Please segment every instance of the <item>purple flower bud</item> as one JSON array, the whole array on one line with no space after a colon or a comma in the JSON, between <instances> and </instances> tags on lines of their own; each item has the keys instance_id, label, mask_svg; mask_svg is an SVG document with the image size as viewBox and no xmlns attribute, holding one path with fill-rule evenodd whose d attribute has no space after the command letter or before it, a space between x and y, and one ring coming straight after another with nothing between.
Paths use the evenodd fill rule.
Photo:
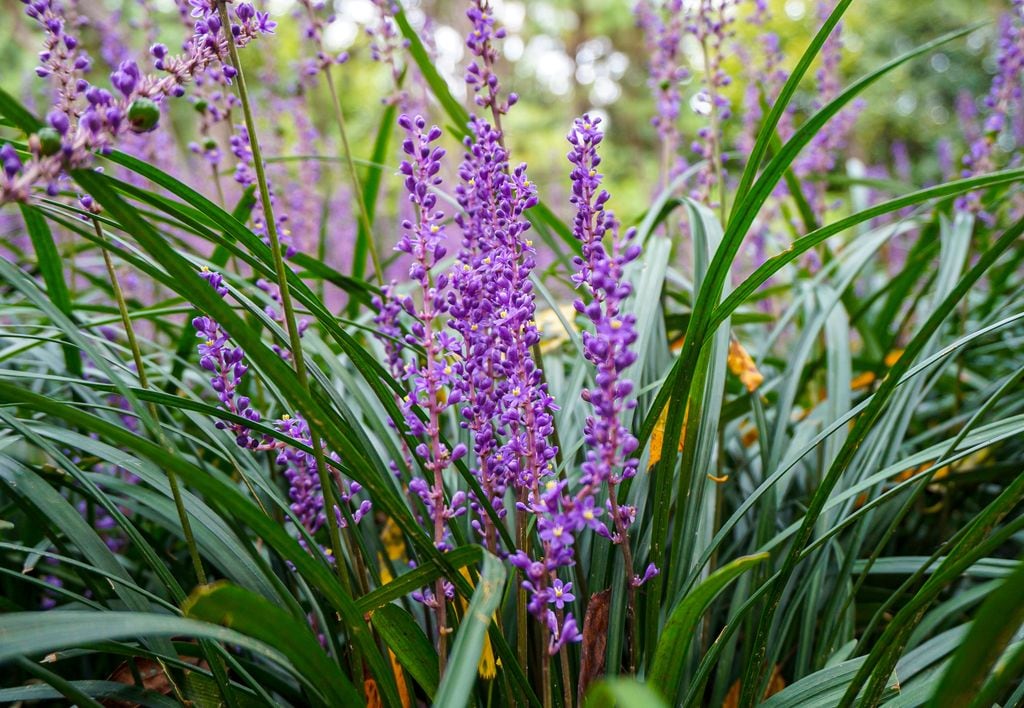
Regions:
<instances>
[{"instance_id":1,"label":"purple flower bud","mask_svg":"<svg viewBox=\"0 0 1024 708\"><path fill-rule=\"evenodd\" d=\"M14 147L9 143L5 143L0 149L0 162L2 162L3 169L8 179L12 179L22 168L22 163Z\"/></svg>"}]
</instances>

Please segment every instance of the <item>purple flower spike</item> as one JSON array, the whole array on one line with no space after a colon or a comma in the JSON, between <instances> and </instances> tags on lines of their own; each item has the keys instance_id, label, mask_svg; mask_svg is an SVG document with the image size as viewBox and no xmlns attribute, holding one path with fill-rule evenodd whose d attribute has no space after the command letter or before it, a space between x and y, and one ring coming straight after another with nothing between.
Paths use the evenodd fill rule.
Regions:
<instances>
[{"instance_id":1,"label":"purple flower spike","mask_svg":"<svg viewBox=\"0 0 1024 708\"><path fill-rule=\"evenodd\" d=\"M500 99L500 87L498 77L494 69L498 54L493 41L503 39L506 35L504 28L497 27L489 0L475 0L466 14L472 25L466 44L474 58L466 69L465 80L476 95L475 101L478 106L489 109L495 117L496 122L499 115L507 113L510 106L515 104L518 98L514 93L509 95L507 99Z\"/></svg>"},{"instance_id":2,"label":"purple flower spike","mask_svg":"<svg viewBox=\"0 0 1024 708\"><path fill-rule=\"evenodd\" d=\"M633 454L637 448L637 440L622 422L624 414L637 405L631 395L634 384L622 375L637 357L631 347L637 339L634 315L622 312L623 301L632 293L632 287L623 276L624 267L640 255L640 246L632 242L634 230L619 238L617 220L604 208L610 197L600 186L602 175L596 170L601 161L596 149L602 138L598 120L585 116L576 120L573 131L569 133L572 191L571 201L577 209L573 234L583 243L583 255L574 259L578 270L572 281L584 294L573 306L592 323L593 331L583 332L584 355L596 368L595 386L584 390L583 397L594 409L584 425L584 439L588 449L583 467L582 489L576 496L578 503L573 511L577 527L595 524L595 508L585 499L607 485L612 524L611 537L614 542L628 544L626 530L636 510L618 503L615 490L622 481L635 475L639 460Z\"/></svg>"},{"instance_id":3,"label":"purple flower spike","mask_svg":"<svg viewBox=\"0 0 1024 708\"><path fill-rule=\"evenodd\" d=\"M648 57L648 84L655 96L656 102L656 112L652 122L658 133L662 150L662 180L665 184L676 174L685 169L685 162L678 156L681 140L678 124L682 102L680 86L689 76L689 72L683 65L682 44L685 22L683 0L673 0L656 7L652 0L640 0L636 5L634 11L637 23L643 34Z\"/></svg>"},{"instance_id":4,"label":"purple flower spike","mask_svg":"<svg viewBox=\"0 0 1024 708\"><path fill-rule=\"evenodd\" d=\"M958 103L958 112L969 143L968 148L961 161L961 176L967 178L997 170L996 143L1006 130L1010 117L1019 115L1024 105L1024 93L1021 89L1021 78L1024 73L1024 1L1012 0L1013 8L1000 17L996 63L997 69L988 93L983 102L983 114L980 129L976 127L978 123L977 109L969 95L962 96ZM959 211L977 214L984 221L990 224L994 222L994 215L988 213L982 208L981 193L971 192L956 199L956 207Z\"/></svg>"},{"instance_id":5,"label":"purple flower spike","mask_svg":"<svg viewBox=\"0 0 1024 708\"><path fill-rule=\"evenodd\" d=\"M490 516L481 505L488 504L500 518L505 515L505 491L513 487L521 504L538 488L541 478L549 474L549 464L557 452L548 439L553 430L553 401L547 392L539 362L533 359L531 348L540 338L534 321L535 303L528 277L535 265L535 249L525 235L530 227L524 212L537 203L535 189L526 176L525 164L511 171L499 131L476 117L470 123L471 136L465 140L466 153L459 171L461 182L455 193L463 212L455 217L463 233L463 242L452 275L451 326L462 338L462 361L455 364L463 427L471 430L476 463L472 468L486 494L486 499L473 499L474 523L492 552L498 552L497 537Z\"/></svg>"},{"instance_id":6,"label":"purple flower spike","mask_svg":"<svg viewBox=\"0 0 1024 708\"><path fill-rule=\"evenodd\" d=\"M449 308L444 293L449 281L447 274L434 275L435 266L446 254L445 214L437 208L437 195L434 190L442 183L439 174L444 150L434 144L442 134L436 125L428 129L422 116L411 117L403 114L398 122L408 135L401 146L406 157L399 168L413 213L413 219L402 222L402 234L396 248L412 257L409 275L420 286L421 302L418 311L409 299L404 305L416 318L407 337L408 344L422 346L426 354L424 363L408 365L406 376L410 383L410 394L401 403L409 433L423 441L414 449L430 476L430 484L415 485L434 520L434 542L439 548L444 547L447 532L446 521L460 512L455 499L447 506L444 499L443 473L452 461L452 452L440 440L440 418L444 410L459 401L456 393L448 394L454 381L451 363L456 347L455 340L439 328ZM426 413L426 422L420 418L420 410Z\"/></svg>"}]
</instances>

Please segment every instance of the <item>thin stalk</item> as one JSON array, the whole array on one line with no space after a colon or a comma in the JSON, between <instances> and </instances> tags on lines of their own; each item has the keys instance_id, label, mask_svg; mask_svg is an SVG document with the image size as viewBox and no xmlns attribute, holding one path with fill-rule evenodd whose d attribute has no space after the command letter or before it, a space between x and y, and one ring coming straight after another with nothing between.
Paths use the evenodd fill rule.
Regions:
<instances>
[{"instance_id":1,"label":"thin stalk","mask_svg":"<svg viewBox=\"0 0 1024 708\"><path fill-rule=\"evenodd\" d=\"M542 695L542 701L544 708L552 708L553 704L553 695L550 676L550 655L547 650L551 632L545 625L542 630L541 653L541 673Z\"/></svg>"},{"instance_id":2,"label":"thin stalk","mask_svg":"<svg viewBox=\"0 0 1024 708\"><path fill-rule=\"evenodd\" d=\"M140 386L146 390L150 387L141 353L121 286L109 251L105 248L101 248L104 261L115 299L133 358ZM166 471L173 500L188 550L195 572L198 584L203 585L207 584L207 579L184 502L176 474L168 468ZM164 448L171 452L172 447L160 428L156 404L150 401L149 408L154 421L154 433ZM102 242L106 240L98 219L92 219L97 238Z\"/></svg>"},{"instance_id":3,"label":"thin stalk","mask_svg":"<svg viewBox=\"0 0 1024 708\"><path fill-rule=\"evenodd\" d=\"M233 34L225 0L218 0L218 8L222 25L228 39L227 44L231 64L236 72L234 81L242 110L251 150L270 248L273 256L275 272L296 375L300 385L307 394L311 392L304 356L287 278L287 274L269 192L263 159L246 84ZM325 504L329 536L338 574L346 590L351 591L351 582L346 573L339 526L334 510L338 505L319 435L312 421L307 421L318 475Z\"/></svg>"},{"instance_id":4,"label":"thin stalk","mask_svg":"<svg viewBox=\"0 0 1024 708\"><path fill-rule=\"evenodd\" d=\"M362 187L355 166L347 135L345 117L333 79L331 65L326 62L323 68L324 79L330 95L335 121L338 127L343 146L345 161L358 207L361 224L365 231L368 247L376 278L379 284L383 284L383 274L368 212L363 197ZM311 23L316 21L312 4L308 1L303 2ZM323 51L322 45L317 49Z\"/></svg>"},{"instance_id":5,"label":"thin stalk","mask_svg":"<svg viewBox=\"0 0 1024 708\"><path fill-rule=\"evenodd\" d=\"M567 650L564 644L559 651L560 662L562 675L563 701L564 708L572 708L573 702L573 692L570 684L571 678L569 660ZM562 617L560 613L560 622Z\"/></svg>"},{"instance_id":6,"label":"thin stalk","mask_svg":"<svg viewBox=\"0 0 1024 708\"><path fill-rule=\"evenodd\" d=\"M720 221L724 229L727 216L725 201L726 201L726 192L725 175L722 167L720 138L721 132L720 117L717 104L717 95L714 88L714 79L712 75L707 37L705 35L701 42L703 58L706 73L705 75L711 104L709 119L711 131L710 135L712 168L718 190L719 212ZM712 12L710 5L705 5L703 12Z\"/></svg>"},{"instance_id":7,"label":"thin stalk","mask_svg":"<svg viewBox=\"0 0 1024 708\"><path fill-rule=\"evenodd\" d=\"M633 583L633 560L627 526L622 519L618 502L616 485L609 483L608 488L611 511L619 538L619 545L623 556L627 594L628 650L628 661L629 675L636 675L636 658L638 646L636 612L636 589Z\"/></svg>"},{"instance_id":8,"label":"thin stalk","mask_svg":"<svg viewBox=\"0 0 1024 708\"><path fill-rule=\"evenodd\" d=\"M328 86L336 121L338 125L343 147L347 169L351 179L361 221L367 236L367 244L378 283L384 283L384 278L379 256L366 205L364 201L362 187L357 173L348 139L344 115L340 101L333 80L330 66L324 67L325 82Z\"/></svg>"},{"instance_id":9,"label":"thin stalk","mask_svg":"<svg viewBox=\"0 0 1024 708\"><path fill-rule=\"evenodd\" d=\"M517 590L517 658L523 671L527 673L528 661L528 631L527 608L527 592L521 585ZM528 553L525 515L524 511L517 509L516 514L517 545L524 553Z\"/></svg>"},{"instance_id":10,"label":"thin stalk","mask_svg":"<svg viewBox=\"0 0 1024 708\"><path fill-rule=\"evenodd\" d=\"M149 381L123 291L108 249L101 248L105 265L136 369L136 373L140 386L144 389L150 389ZM208 581L185 505L177 475L170 469L166 469L169 487L198 585L206 585ZM222 657L203 642L204 647L218 683L228 704L234 705L235 701L228 683ZM148 406L153 422L152 431L158 442L169 454L173 454L173 447L160 426L157 405L150 401ZM180 697L182 692L169 668L161 663L164 672L174 692ZM92 218L93 226L98 239L102 244L106 239L98 219Z\"/></svg>"}]
</instances>

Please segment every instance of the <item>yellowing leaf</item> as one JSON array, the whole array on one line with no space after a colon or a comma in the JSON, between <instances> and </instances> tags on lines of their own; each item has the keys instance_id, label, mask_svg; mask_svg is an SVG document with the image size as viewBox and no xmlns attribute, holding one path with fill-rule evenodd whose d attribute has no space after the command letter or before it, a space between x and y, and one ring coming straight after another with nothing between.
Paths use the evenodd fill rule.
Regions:
<instances>
[{"instance_id":1,"label":"yellowing leaf","mask_svg":"<svg viewBox=\"0 0 1024 708\"><path fill-rule=\"evenodd\" d=\"M489 636L485 635L480 658L478 664L478 675L485 680L490 680L496 677L496 664L493 650ZM472 585L474 585L468 567L461 567L459 573ZM458 596L463 612L466 612L468 608L468 603L465 598Z\"/></svg>"},{"instance_id":2,"label":"yellowing leaf","mask_svg":"<svg viewBox=\"0 0 1024 708\"><path fill-rule=\"evenodd\" d=\"M904 352L903 348L890 351L885 357L884 362L885 366L890 368L900 359Z\"/></svg>"},{"instance_id":3,"label":"yellowing leaf","mask_svg":"<svg viewBox=\"0 0 1024 708\"><path fill-rule=\"evenodd\" d=\"M378 554L378 564L381 580L381 584L382 586L392 582L393 576L388 565L384 561L383 554Z\"/></svg>"},{"instance_id":4,"label":"yellowing leaf","mask_svg":"<svg viewBox=\"0 0 1024 708\"><path fill-rule=\"evenodd\" d=\"M669 404L666 404L661 414L652 431L650 441L650 457L648 465L648 470L660 461L662 454L662 450L668 414ZM689 405L687 407L680 435L678 450L682 451L683 447L688 416Z\"/></svg>"},{"instance_id":5,"label":"yellowing leaf","mask_svg":"<svg viewBox=\"0 0 1024 708\"><path fill-rule=\"evenodd\" d=\"M859 374L851 380L851 390L857 391L868 387L875 382L878 377L873 371L867 371ZM884 357L883 362L885 367L890 368L897 362L904 353L904 349L896 349L891 351Z\"/></svg>"},{"instance_id":6,"label":"yellowing leaf","mask_svg":"<svg viewBox=\"0 0 1024 708\"><path fill-rule=\"evenodd\" d=\"M851 381L851 390L856 391L866 388L872 384L876 379L875 373L870 371L866 371L854 377Z\"/></svg>"},{"instance_id":7,"label":"yellowing leaf","mask_svg":"<svg viewBox=\"0 0 1024 708\"><path fill-rule=\"evenodd\" d=\"M389 649L388 652L392 669L398 689L402 708L411 708L412 703L408 687L406 683L402 668L394 652Z\"/></svg>"},{"instance_id":8,"label":"yellowing leaf","mask_svg":"<svg viewBox=\"0 0 1024 708\"><path fill-rule=\"evenodd\" d=\"M375 679L367 678L364 682L364 691L367 699L366 704L367 708L384 708Z\"/></svg>"},{"instance_id":9,"label":"yellowing leaf","mask_svg":"<svg viewBox=\"0 0 1024 708\"><path fill-rule=\"evenodd\" d=\"M383 527L380 532L380 538L390 560L395 561L406 561L406 546L402 532L392 518L388 517Z\"/></svg>"},{"instance_id":10,"label":"yellowing leaf","mask_svg":"<svg viewBox=\"0 0 1024 708\"><path fill-rule=\"evenodd\" d=\"M752 393L763 383L764 378L757 368L752 358L742 345L736 340L731 340L727 360L728 369L740 379L741 383Z\"/></svg>"},{"instance_id":11,"label":"yellowing leaf","mask_svg":"<svg viewBox=\"0 0 1024 708\"><path fill-rule=\"evenodd\" d=\"M556 349L569 340L569 336L562 322L562 318L572 326L575 322L576 312L574 306L570 303L560 306L558 312L548 307L536 313L535 323L541 336L540 351L545 354Z\"/></svg>"},{"instance_id":12,"label":"yellowing leaf","mask_svg":"<svg viewBox=\"0 0 1024 708\"><path fill-rule=\"evenodd\" d=\"M759 439L759 433L757 427L745 421L740 425L741 439L741 444L745 447L750 447Z\"/></svg>"}]
</instances>

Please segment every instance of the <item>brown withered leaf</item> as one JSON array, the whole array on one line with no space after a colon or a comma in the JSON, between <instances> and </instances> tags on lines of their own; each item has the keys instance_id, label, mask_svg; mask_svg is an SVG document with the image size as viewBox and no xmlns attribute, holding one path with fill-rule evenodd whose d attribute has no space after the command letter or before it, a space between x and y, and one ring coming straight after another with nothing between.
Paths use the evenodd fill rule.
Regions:
<instances>
[{"instance_id":1,"label":"brown withered leaf","mask_svg":"<svg viewBox=\"0 0 1024 708\"><path fill-rule=\"evenodd\" d=\"M169 679L164 669L158 662L144 658L132 658L137 674L142 678L142 687L150 691L164 695L170 695L173 689ZM107 680L128 685L137 685L131 666L128 661L122 663L113 671ZM135 708L139 703L108 698L100 701L102 705L108 708ZM194 657L179 656L180 660L205 668L207 664Z\"/></svg>"},{"instance_id":2,"label":"brown withered leaf","mask_svg":"<svg viewBox=\"0 0 1024 708\"><path fill-rule=\"evenodd\" d=\"M769 683L764 694L763 700L779 692L786 687L786 683L781 674L781 666L775 665L772 672ZM722 708L737 708L739 701L741 689L741 682L738 680L733 683L725 697Z\"/></svg>"},{"instance_id":3,"label":"brown withered leaf","mask_svg":"<svg viewBox=\"0 0 1024 708\"><path fill-rule=\"evenodd\" d=\"M590 684L604 675L609 619L609 609L611 593L611 588L592 594L587 606L582 634L580 671L578 689L578 701L581 706L585 693Z\"/></svg>"}]
</instances>

